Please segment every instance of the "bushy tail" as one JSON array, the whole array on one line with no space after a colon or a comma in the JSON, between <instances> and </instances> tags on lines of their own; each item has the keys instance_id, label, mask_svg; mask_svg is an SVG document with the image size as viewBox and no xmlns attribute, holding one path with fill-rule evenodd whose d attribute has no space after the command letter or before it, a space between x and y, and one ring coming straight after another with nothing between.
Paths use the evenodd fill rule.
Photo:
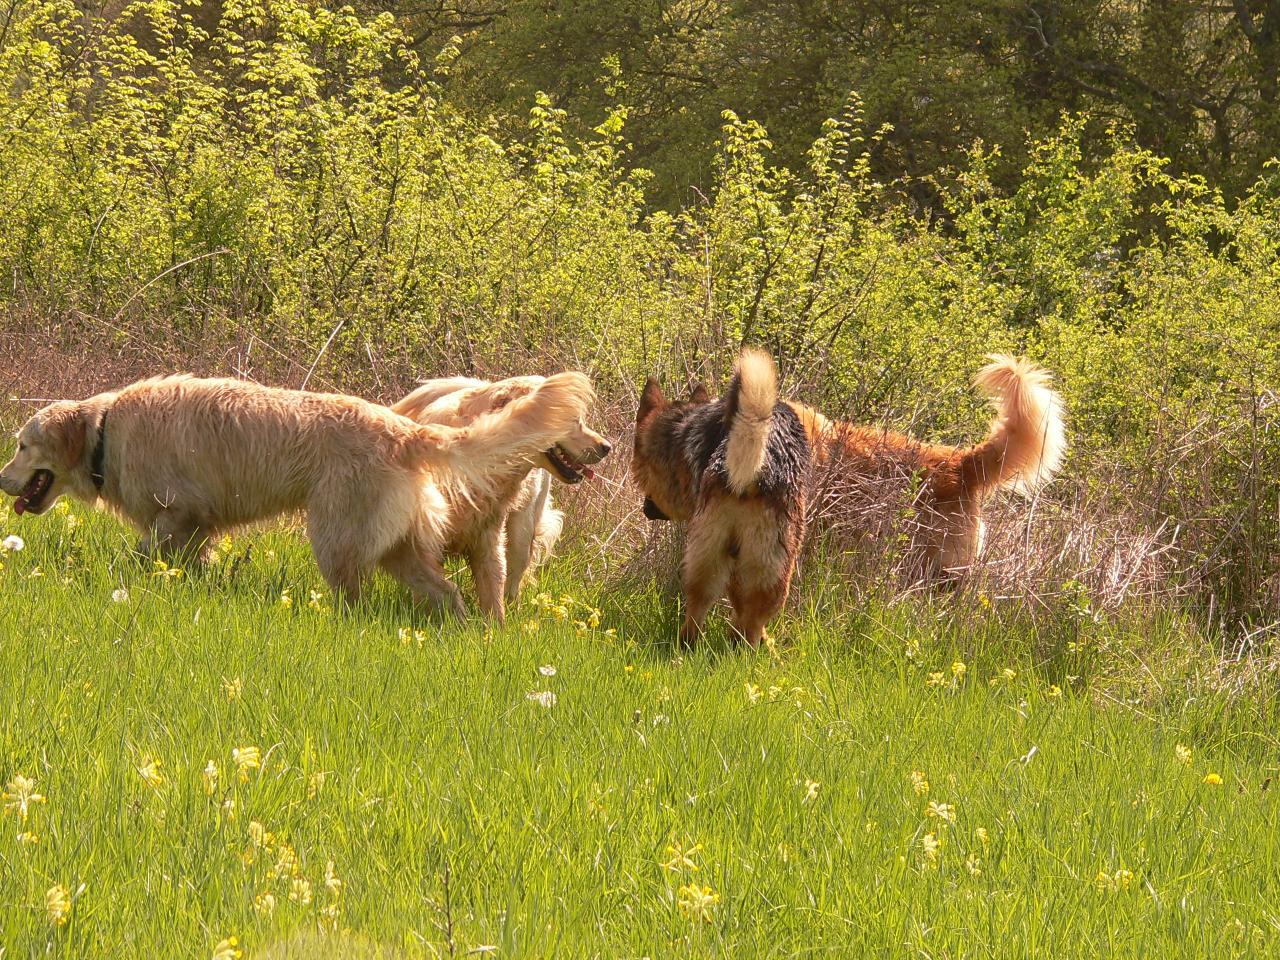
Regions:
<instances>
[{"instance_id":1,"label":"bushy tail","mask_svg":"<svg viewBox=\"0 0 1280 960\"><path fill-rule=\"evenodd\" d=\"M452 480L463 488L476 493L483 492L504 476L529 466L536 455L558 443L585 414L594 397L591 382L583 373L565 372L548 377L535 391L512 402L500 410L480 417L467 426L458 428L435 425L417 425L417 452L422 461L445 466L453 475Z\"/></svg>"},{"instance_id":2,"label":"bushy tail","mask_svg":"<svg viewBox=\"0 0 1280 960\"><path fill-rule=\"evenodd\" d=\"M777 400L777 371L773 360L766 352L753 348L744 348L740 356L735 374L726 394L725 422L728 428L726 467L729 489L740 495L746 493L758 476L765 463L773 413Z\"/></svg>"},{"instance_id":3,"label":"bushy tail","mask_svg":"<svg viewBox=\"0 0 1280 960\"><path fill-rule=\"evenodd\" d=\"M1050 386L1051 376L1047 371L1028 360L1007 355L990 355L988 364L976 375L975 386L990 398L998 411L986 441L965 452L962 462L962 475L966 488L977 491L998 487L1017 488L1030 493L1050 479L1059 470L1066 448L1063 400Z\"/></svg>"},{"instance_id":4,"label":"bushy tail","mask_svg":"<svg viewBox=\"0 0 1280 960\"><path fill-rule=\"evenodd\" d=\"M454 377L428 380L423 382L414 390L390 407L395 412L416 421L427 408L443 397L461 390L485 386L488 381L465 377Z\"/></svg>"}]
</instances>

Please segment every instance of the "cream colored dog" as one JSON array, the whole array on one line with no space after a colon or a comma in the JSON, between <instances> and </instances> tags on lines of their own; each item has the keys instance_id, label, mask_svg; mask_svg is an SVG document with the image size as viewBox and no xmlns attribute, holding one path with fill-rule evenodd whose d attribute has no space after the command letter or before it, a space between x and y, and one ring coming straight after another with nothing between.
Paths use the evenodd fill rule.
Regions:
<instances>
[{"instance_id":1,"label":"cream colored dog","mask_svg":"<svg viewBox=\"0 0 1280 960\"><path fill-rule=\"evenodd\" d=\"M575 428L592 398L591 383L582 374L566 373L551 378L491 416L477 418L464 428L420 424L355 397L276 389L233 380L177 376L146 380L80 402L57 402L37 412L19 431L17 454L0 472L0 488L14 497L17 514L41 514L64 493L88 502L100 500L145 532L142 548L165 555L203 550L209 539L225 529L293 510L306 510L308 535L322 574L344 601L355 602L365 576L378 564L425 598L463 614L459 591L445 576L442 563L449 522L449 504L488 493L493 474L515 461L531 460Z\"/></svg>"},{"instance_id":2,"label":"cream colored dog","mask_svg":"<svg viewBox=\"0 0 1280 960\"><path fill-rule=\"evenodd\" d=\"M446 551L466 557L472 572L481 611L502 618L505 603L514 602L529 568L549 556L562 530L563 514L552 506L551 475L569 485L593 475L589 465L597 463L610 453L611 446L605 438L585 426L580 418L534 457L515 458L495 473L487 492L450 503ZM465 427L496 413L544 388L547 378L526 375L495 382L459 377L427 381L392 407L394 411L423 424Z\"/></svg>"}]
</instances>

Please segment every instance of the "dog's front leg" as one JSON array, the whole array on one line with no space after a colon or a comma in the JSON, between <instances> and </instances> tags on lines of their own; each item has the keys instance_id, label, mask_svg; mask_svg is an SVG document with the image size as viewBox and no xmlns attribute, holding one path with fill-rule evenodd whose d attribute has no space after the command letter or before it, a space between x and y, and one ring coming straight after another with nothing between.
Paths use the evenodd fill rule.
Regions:
<instances>
[{"instance_id":1,"label":"dog's front leg","mask_svg":"<svg viewBox=\"0 0 1280 960\"><path fill-rule=\"evenodd\" d=\"M503 523L497 522L482 532L468 552L468 559L475 586L479 609L486 615L492 617L501 624L505 616L504 598L507 574L507 564Z\"/></svg>"}]
</instances>

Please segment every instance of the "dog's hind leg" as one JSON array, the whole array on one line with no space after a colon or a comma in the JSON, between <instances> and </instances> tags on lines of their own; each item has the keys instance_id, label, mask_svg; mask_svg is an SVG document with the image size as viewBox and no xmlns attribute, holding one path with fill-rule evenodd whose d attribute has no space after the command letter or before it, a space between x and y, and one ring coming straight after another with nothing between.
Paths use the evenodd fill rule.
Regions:
<instances>
[{"instance_id":1,"label":"dog's hind leg","mask_svg":"<svg viewBox=\"0 0 1280 960\"><path fill-rule=\"evenodd\" d=\"M682 574L686 601L685 618L680 634L680 642L689 647L700 637L703 622L710 609L724 594L733 560L730 554L732 530L719 518L700 514L693 518L688 528Z\"/></svg>"},{"instance_id":2,"label":"dog's hind leg","mask_svg":"<svg viewBox=\"0 0 1280 960\"><path fill-rule=\"evenodd\" d=\"M521 585L533 559L538 514L541 509L540 501L536 500L507 515L505 527L505 555L506 565L504 594L507 603L514 603L518 598Z\"/></svg>"},{"instance_id":3,"label":"dog's hind leg","mask_svg":"<svg viewBox=\"0 0 1280 960\"><path fill-rule=\"evenodd\" d=\"M754 565L748 565L735 570L728 589L730 603L733 608L735 627L749 644L755 647L763 640L766 624L784 605L788 593L791 571L788 563L788 569L780 576L777 570L766 571Z\"/></svg>"},{"instance_id":4,"label":"dog's hind leg","mask_svg":"<svg viewBox=\"0 0 1280 960\"><path fill-rule=\"evenodd\" d=\"M456 585L449 580L438 560L428 558L407 538L382 556L379 563L388 573L403 583L419 597L461 619L465 618L466 613L461 594Z\"/></svg>"}]
</instances>

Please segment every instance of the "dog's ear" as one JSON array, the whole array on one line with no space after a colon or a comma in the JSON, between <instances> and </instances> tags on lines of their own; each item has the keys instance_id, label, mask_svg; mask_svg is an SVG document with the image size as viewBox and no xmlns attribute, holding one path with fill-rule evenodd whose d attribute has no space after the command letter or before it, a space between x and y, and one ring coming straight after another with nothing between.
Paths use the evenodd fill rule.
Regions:
<instances>
[{"instance_id":1,"label":"dog's ear","mask_svg":"<svg viewBox=\"0 0 1280 960\"><path fill-rule=\"evenodd\" d=\"M641 422L654 412L666 406L666 400L658 381L655 377L648 377L640 398L637 416L637 422Z\"/></svg>"},{"instance_id":2,"label":"dog's ear","mask_svg":"<svg viewBox=\"0 0 1280 960\"><path fill-rule=\"evenodd\" d=\"M703 405L711 402L711 397L705 386L700 381L696 381L691 384L689 402L696 405Z\"/></svg>"},{"instance_id":3,"label":"dog's ear","mask_svg":"<svg viewBox=\"0 0 1280 960\"><path fill-rule=\"evenodd\" d=\"M87 422L87 413L81 404L63 404L49 411L42 419L40 425L40 435L42 443L48 447L61 464L69 468L73 468L80 464L84 454Z\"/></svg>"},{"instance_id":4,"label":"dog's ear","mask_svg":"<svg viewBox=\"0 0 1280 960\"><path fill-rule=\"evenodd\" d=\"M662 511L652 499L646 496L643 502L643 515L648 519L655 521L667 521L670 519L665 512Z\"/></svg>"}]
</instances>

